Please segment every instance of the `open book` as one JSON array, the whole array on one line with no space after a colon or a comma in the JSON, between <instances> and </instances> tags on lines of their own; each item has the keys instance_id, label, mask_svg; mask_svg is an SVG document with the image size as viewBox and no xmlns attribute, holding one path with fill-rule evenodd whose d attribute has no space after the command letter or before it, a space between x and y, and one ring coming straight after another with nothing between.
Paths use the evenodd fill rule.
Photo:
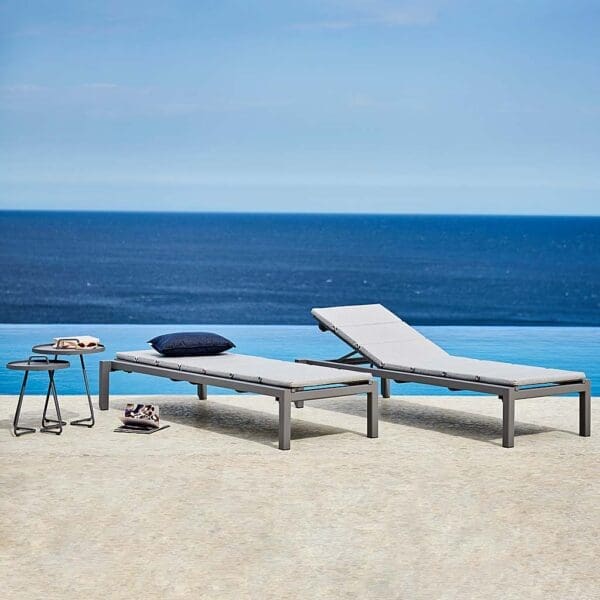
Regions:
<instances>
[{"instance_id":1,"label":"open book","mask_svg":"<svg viewBox=\"0 0 600 600\"><path fill-rule=\"evenodd\" d=\"M124 416L119 417L123 424L128 428L155 429L160 428L159 411L159 407L156 405L144 404L131 404L126 405Z\"/></svg>"}]
</instances>

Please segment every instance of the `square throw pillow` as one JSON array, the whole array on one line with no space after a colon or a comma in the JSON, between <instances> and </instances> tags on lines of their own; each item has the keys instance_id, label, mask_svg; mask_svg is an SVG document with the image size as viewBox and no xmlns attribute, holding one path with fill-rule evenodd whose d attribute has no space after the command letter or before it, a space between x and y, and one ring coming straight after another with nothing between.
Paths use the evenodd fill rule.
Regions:
<instances>
[{"instance_id":1,"label":"square throw pillow","mask_svg":"<svg viewBox=\"0 0 600 600\"><path fill-rule=\"evenodd\" d=\"M206 356L219 354L235 347L231 341L217 334L209 332L177 332L158 336L148 341L155 350L165 356Z\"/></svg>"}]
</instances>

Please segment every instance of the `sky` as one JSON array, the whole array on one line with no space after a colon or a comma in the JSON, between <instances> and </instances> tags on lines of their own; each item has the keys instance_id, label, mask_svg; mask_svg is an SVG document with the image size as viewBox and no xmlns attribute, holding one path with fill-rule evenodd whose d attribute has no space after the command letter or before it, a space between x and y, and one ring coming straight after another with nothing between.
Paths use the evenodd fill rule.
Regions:
<instances>
[{"instance_id":1,"label":"sky","mask_svg":"<svg viewBox=\"0 0 600 600\"><path fill-rule=\"evenodd\" d=\"M0 209L243 211L525 214L600 214L600 2L576 0L284 0L0 1Z\"/></svg>"}]
</instances>

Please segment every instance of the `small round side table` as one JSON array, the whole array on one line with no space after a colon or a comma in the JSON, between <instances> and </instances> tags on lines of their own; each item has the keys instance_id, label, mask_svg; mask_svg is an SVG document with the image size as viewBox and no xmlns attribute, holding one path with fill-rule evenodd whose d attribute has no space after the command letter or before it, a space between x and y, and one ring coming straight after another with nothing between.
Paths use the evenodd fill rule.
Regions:
<instances>
[{"instance_id":1,"label":"small round side table","mask_svg":"<svg viewBox=\"0 0 600 600\"><path fill-rule=\"evenodd\" d=\"M31 356L26 360L14 361L7 363L7 369L24 371L24 375L19 397L17 408L13 422L13 431L16 436L35 432L35 428L23 427L19 426L19 419L27 382L28 378L30 372L47 372L49 376L49 385L43 412L41 432L55 433L59 436L62 432L62 427L63 423L61 416L56 389L54 382L54 372L61 369L70 368L70 363L65 360L50 360L46 357ZM57 420L46 418L50 392L52 393L57 416Z\"/></svg>"},{"instance_id":2,"label":"small round side table","mask_svg":"<svg viewBox=\"0 0 600 600\"><path fill-rule=\"evenodd\" d=\"M58 356L79 356L88 402L90 413L89 417L76 420L70 422L71 425L93 427L95 423L95 419L86 368L84 359L84 355L99 353L105 350L104 346L100 345L90 348L57 348L52 344L41 344L33 347L32 350L34 353L54 356L54 360L58 360ZM50 387L47 394L50 395Z\"/></svg>"}]
</instances>

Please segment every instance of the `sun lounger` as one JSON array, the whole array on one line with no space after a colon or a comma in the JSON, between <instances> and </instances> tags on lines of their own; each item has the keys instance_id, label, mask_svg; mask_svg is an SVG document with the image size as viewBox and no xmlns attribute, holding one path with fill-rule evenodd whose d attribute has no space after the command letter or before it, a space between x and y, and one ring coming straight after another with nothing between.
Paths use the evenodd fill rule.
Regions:
<instances>
[{"instance_id":1,"label":"sun lounger","mask_svg":"<svg viewBox=\"0 0 600 600\"><path fill-rule=\"evenodd\" d=\"M312 309L312 314L318 322L321 330L332 332L351 347L353 351L338 359L328 360L302 360L301 362L313 365L343 368L355 372L368 373L381 378L383 397L389 397L389 380L401 383L411 382L446 387L452 391L465 390L477 391L498 396L503 401L503 447L514 447L514 402L518 399L540 397L575 392L579 392L579 434L586 437L590 435L590 384L584 373L460 357L449 354L380 304Z\"/></svg>"},{"instance_id":2,"label":"sun lounger","mask_svg":"<svg viewBox=\"0 0 600 600\"><path fill-rule=\"evenodd\" d=\"M175 381L186 381L197 386L199 399L206 399L206 386L210 385L245 392L252 392L274 397L279 402L279 448L287 451L290 447L291 425L291 407L292 401L300 409L307 400L344 396L365 393L367 397L367 436L375 439L378 435L378 392L375 380L367 373L352 373L335 369L245 355L226 353L213 356L179 357L166 357L152 350L119 352L114 360L100 362L100 385L99 402L101 411L109 408L109 377L111 372L120 371L165 377Z\"/></svg>"}]
</instances>

